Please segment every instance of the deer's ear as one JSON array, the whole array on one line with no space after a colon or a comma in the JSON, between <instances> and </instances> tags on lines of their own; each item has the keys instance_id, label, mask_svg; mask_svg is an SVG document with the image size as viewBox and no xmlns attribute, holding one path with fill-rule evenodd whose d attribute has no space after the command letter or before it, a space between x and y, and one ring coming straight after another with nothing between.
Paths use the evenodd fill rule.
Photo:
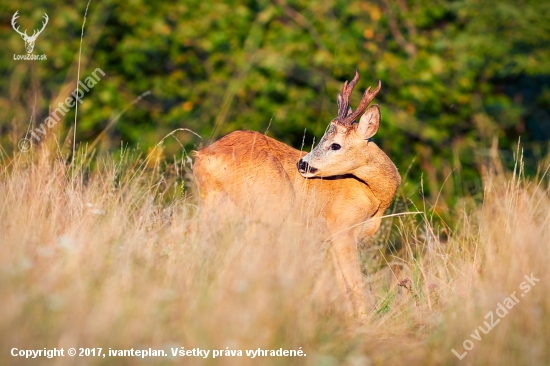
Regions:
<instances>
[{"instance_id":1,"label":"deer's ear","mask_svg":"<svg viewBox=\"0 0 550 366\"><path fill-rule=\"evenodd\" d=\"M381 117L380 112L378 105L373 105L368 108L366 112L362 116L358 124L357 131L359 135L366 139L367 139L375 135L379 127Z\"/></svg>"}]
</instances>

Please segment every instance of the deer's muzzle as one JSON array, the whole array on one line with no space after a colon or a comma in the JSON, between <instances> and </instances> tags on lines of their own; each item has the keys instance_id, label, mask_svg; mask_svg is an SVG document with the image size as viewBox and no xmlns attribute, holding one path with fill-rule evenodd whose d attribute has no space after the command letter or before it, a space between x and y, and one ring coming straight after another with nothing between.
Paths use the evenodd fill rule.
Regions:
<instances>
[{"instance_id":1,"label":"deer's muzzle","mask_svg":"<svg viewBox=\"0 0 550 366\"><path fill-rule=\"evenodd\" d=\"M300 159L297 164L297 167L300 173L305 176L306 175L309 173L314 173L319 169L310 166L308 162L303 160L304 159Z\"/></svg>"}]
</instances>

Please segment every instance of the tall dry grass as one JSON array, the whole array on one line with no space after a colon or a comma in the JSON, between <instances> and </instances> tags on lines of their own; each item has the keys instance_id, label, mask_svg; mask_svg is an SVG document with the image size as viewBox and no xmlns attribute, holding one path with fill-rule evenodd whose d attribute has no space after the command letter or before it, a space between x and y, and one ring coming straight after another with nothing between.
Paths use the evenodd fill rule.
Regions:
<instances>
[{"instance_id":1,"label":"tall dry grass","mask_svg":"<svg viewBox=\"0 0 550 366\"><path fill-rule=\"evenodd\" d=\"M182 193L181 179L189 179L189 167L160 161L150 165L124 150L112 157L87 159L82 153L71 168L58 155L42 151L5 158L0 169L0 364L90 365L183 364L265 365L275 364L338 365L401 364L550 365L550 353L547 346L550 335L550 276L546 270L550 255L550 215L548 175L532 180L523 177L520 162L515 172L506 172L495 158L485 171L485 192L482 206L470 205L456 213L456 226L439 226L431 211L389 218L377 237L360 245L366 291L373 291L379 302L368 320L362 323L346 315L343 299L339 298L326 257L328 243L318 236L314 225L305 228L294 220L288 220L279 228L260 227L253 221L220 220L210 213L201 215L192 192ZM282 357L156 358L70 357L28 360L10 356L12 347L23 349L101 347L107 349L153 348L167 350L177 347L210 349L303 349L307 357ZM478 332L482 340L474 340L471 335L485 320L485 315L515 291L519 301L488 334ZM540 281L522 298L519 286L531 272ZM463 342L470 339L475 347L460 361L451 351L464 352Z\"/></svg>"}]
</instances>

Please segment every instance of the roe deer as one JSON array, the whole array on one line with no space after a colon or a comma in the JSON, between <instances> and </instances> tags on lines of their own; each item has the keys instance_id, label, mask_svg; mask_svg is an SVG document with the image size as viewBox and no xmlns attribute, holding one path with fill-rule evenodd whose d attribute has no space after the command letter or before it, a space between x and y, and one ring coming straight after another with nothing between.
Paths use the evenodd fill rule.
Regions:
<instances>
[{"instance_id":1,"label":"roe deer","mask_svg":"<svg viewBox=\"0 0 550 366\"><path fill-rule=\"evenodd\" d=\"M387 155L370 139L379 130L380 110L376 104L366 109L381 87L381 83L371 92L370 87L366 90L358 107L354 112L350 106L350 96L360 76L357 71L351 83L345 82L338 98L338 116L330 122L329 127L317 146L308 154L259 133L247 131L234 131L197 153L193 170L205 209L224 203L230 203L242 211L255 207L247 213L260 221L271 221L274 215L284 220L293 209L304 208L323 220L330 243L330 251L340 288L349 298L354 314L364 316L367 304L363 289L357 246L358 241L373 235L378 230L384 210L391 204L401 180L396 167ZM359 122L353 123L361 115Z\"/></svg>"}]
</instances>

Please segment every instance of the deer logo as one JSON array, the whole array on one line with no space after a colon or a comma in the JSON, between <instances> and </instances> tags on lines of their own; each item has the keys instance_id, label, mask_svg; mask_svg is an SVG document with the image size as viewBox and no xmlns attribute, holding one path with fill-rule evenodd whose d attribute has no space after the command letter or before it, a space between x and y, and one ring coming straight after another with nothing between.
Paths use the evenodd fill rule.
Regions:
<instances>
[{"instance_id":1,"label":"deer logo","mask_svg":"<svg viewBox=\"0 0 550 366\"><path fill-rule=\"evenodd\" d=\"M19 27L16 23L16 21L19 16L17 10L12 18L11 24L14 30L21 36L25 43L25 47L28 54L32 53L34 48L37 37L40 35L45 28L47 24L49 19L46 13L44 15L44 21L42 27L39 31L34 30L32 36L27 36L27 29L23 32L19 31Z\"/></svg>"}]
</instances>

